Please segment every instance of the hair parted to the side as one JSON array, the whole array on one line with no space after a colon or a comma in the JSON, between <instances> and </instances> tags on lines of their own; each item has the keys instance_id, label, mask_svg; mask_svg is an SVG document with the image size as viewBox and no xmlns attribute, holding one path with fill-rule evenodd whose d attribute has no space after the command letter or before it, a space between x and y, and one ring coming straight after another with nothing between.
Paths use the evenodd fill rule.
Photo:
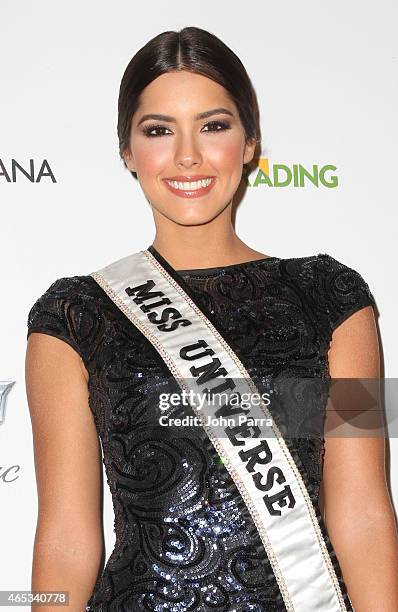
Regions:
<instances>
[{"instance_id":1,"label":"hair parted to the side","mask_svg":"<svg viewBox=\"0 0 398 612\"><path fill-rule=\"evenodd\" d=\"M165 73L185 70L208 77L222 86L236 105L245 132L246 142L252 141L261 142L258 101L253 86L244 66L236 54L214 34L197 27L186 27L178 31L166 31L158 35L145 44L132 58L126 68L121 81L118 102L118 117L117 130L119 142L119 154L126 168L123 156L124 151L130 152L130 134L132 118L138 107L141 93L154 79ZM135 178L137 173L131 172Z\"/></svg>"}]
</instances>

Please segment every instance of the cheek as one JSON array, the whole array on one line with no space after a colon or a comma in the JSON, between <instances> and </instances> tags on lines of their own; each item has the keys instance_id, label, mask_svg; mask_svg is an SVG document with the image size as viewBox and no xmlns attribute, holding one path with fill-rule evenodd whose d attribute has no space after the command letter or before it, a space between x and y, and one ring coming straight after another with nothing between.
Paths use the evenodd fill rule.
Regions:
<instances>
[{"instance_id":1,"label":"cheek","mask_svg":"<svg viewBox=\"0 0 398 612\"><path fill-rule=\"evenodd\" d=\"M134 153L136 163L138 171L143 176L151 176L155 175L170 164L170 147L165 145L157 144L155 148L153 145L136 147Z\"/></svg>"},{"instance_id":2,"label":"cheek","mask_svg":"<svg viewBox=\"0 0 398 612\"><path fill-rule=\"evenodd\" d=\"M213 146L209 145L207 148L207 156L212 165L220 172L225 172L232 173L236 170L240 171L242 163L242 158L243 154L242 147L242 143L240 139L232 139L220 144L220 142Z\"/></svg>"}]
</instances>

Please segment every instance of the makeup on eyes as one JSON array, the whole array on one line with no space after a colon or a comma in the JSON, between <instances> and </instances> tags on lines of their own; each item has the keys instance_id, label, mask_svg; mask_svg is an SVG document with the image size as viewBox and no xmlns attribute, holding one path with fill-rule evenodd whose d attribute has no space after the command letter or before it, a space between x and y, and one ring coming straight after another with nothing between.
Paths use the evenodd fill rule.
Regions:
<instances>
[{"instance_id":1,"label":"makeup on eyes","mask_svg":"<svg viewBox=\"0 0 398 612\"><path fill-rule=\"evenodd\" d=\"M221 126L221 129L211 129L204 131L207 132L213 133L222 132L232 128L230 122L220 120L215 120L205 124L203 127L212 126ZM151 134L152 131L157 130L168 130L169 128L163 125L159 124L153 124L149 125L145 125L142 129L143 134L148 137L159 137L163 135L168 135L166 134Z\"/></svg>"}]
</instances>

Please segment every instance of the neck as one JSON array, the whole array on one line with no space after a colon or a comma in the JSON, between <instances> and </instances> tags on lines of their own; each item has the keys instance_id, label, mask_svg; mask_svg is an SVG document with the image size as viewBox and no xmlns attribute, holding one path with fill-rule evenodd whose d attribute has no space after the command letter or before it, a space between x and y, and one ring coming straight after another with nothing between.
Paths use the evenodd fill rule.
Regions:
<instances>
[{"instance_id":1,"label":"neck","mask_svg":"<svg viewBox=\"0 0 398 612\"><path fill-rule=\"evenodd\" d=\"M231 213L231 206L227 206L224 210L209 222L195 225L182 225L153 210L156 229L155 237L152 245L174 269L195 269L225 266L254 259L259 259L267 256L249 247L238 237L232 224Z\"/></svg>"}]
</instances>

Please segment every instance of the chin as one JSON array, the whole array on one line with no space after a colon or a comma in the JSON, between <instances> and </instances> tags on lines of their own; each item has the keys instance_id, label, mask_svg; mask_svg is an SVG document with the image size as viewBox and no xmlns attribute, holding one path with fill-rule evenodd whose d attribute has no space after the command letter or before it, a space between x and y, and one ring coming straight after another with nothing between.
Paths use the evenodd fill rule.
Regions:
<instances>
[{"instance_id":1,"label":"chin","mask_svg":"<svg viewBox=\"0 0 398 612\"><path fill-rule=\"evenodd\" d=\"M166 215L170 220L180 225L186 226L190 226L201 225L211 222L218 214L218 213L207 215L200 214L184 215L177 215L169 216L171 215Z\"/></svg>"},{"instance_id":2,"label":"chin","mask_svg":"<svg viewBox=\"0 0 398 612\"><path fill-rule=\"evenodd\" d=\"M201 225L210 222L215 218L225 209L227 205L215 207L214 205L209 211L208 205L203 202L197 205L190 206L188 201L176 206L175 204L168 206L163 204L161 207L155 206L157 211L170 220L181 225L191 226L194 225Z\"/></svg>"}]
</instances>

